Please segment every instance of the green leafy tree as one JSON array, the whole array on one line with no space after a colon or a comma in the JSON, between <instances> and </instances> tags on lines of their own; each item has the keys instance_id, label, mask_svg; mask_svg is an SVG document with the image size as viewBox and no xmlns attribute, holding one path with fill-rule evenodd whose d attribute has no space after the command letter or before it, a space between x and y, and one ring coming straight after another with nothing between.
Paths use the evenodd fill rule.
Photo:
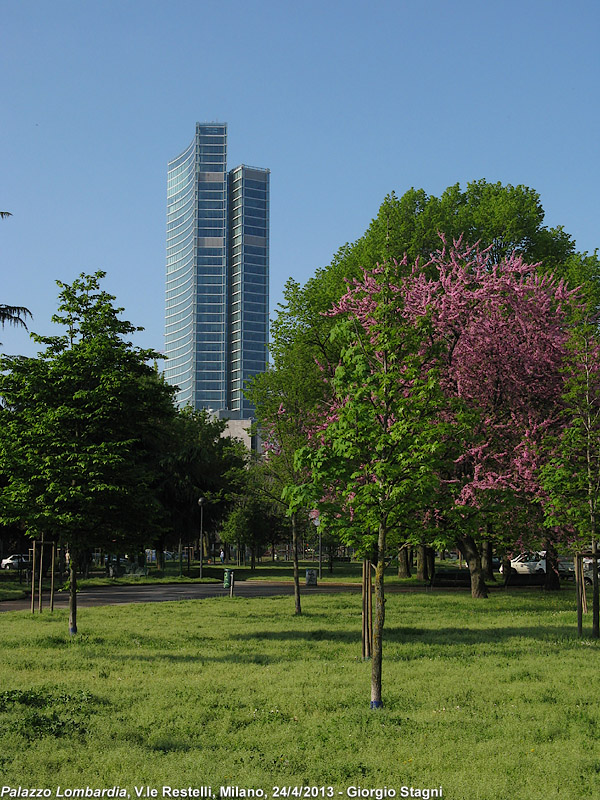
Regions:
<instances>
[{"instance_id":1,"label":"green leafy tree","mask_svg":"<svg viewBox=\"0 0 600 800\"><path fill-rule=\"evenodd\" d=\"M137 329L119 316L122 310L112 305L115 298L99 288L104 272L81 276L70 285L59 282L59 312L52 320L65 328L65 334L50 337L32 336L44 349L37 358L1 357L0 394L4 402L0 411L0 465L9 482L0 492L0 511L4 522L23 522L32 537L44 533L58 539L70 554L70 633L77 632L76 583L78 552L94 547L119 547L133 549L156 538L167 521L156 491L161 453L168 439L175 411L172 401L173 391L147 362L158 357L156 352L135 347L126 339Z\"/></svg>"},{"instance_id":2,"label":"green leafy tree","mask_svg":"<svg viewBox=\"0 0 600 800\"><path fill-rule=\"evenodd\" d=\"M568 349L568 357L565 371L566 385L563 397L564 407L561 431L545 441L546 458L540 472L543 491L541 499L544 508L547 526L552 529L558 527L571 532L575 540L573 544L578 547L591 547L593 555L597 556L600 521L600 344L596 317L585 317L573 330ZM600 638L600 612L598 572L595 566L593 572L593 637Z\"/></svg>"},{"instance_id":3,"label":"green leafy tree","mask_svg":"<svg viewBox=\"0 0 600 800\"><path fill-rule=\"evenodd\" d=\"M431 497L436 484L435 471L444 423L437 417L443 399L435 369L435 346L431 348L427 317L418 324L403 324L403 298L397 290L398 275L407 265L388 264L368 274L346 294L332 312L336 322L333 333L340 347L340 363L331 378L328 406L314 422L312 441L297 453L297 466L310 469L311 480L303 486L289 485L287 495L292 508L310 504L318 505L330 519L341 513L349 520L341 533L345 542L376 561L375 584L375 615L371 683L371 708L382 706L382 661L385 612L384 573L390 537L399 530L404 519L423 507Z\"/></svg>"},{"instance_id":4,"label":"green leafy tree","mask_svg":"<svg viewBox=\"0 0 600 800\"><path fill-rule=\"evenodd\" d=\"M212 418L206 410L195 410L187 407L177 412L170 428L170 438L161 456L161 476L158 488L158 495L168 514L168 527L161 538L158 550L160 554L169 540L176 542L183 541L191 542L200 535L200 513L198 501L201 496L205 500L203 511L204 531L217 530L223 517L229 511L229 499L243 477L248 453L242 442L223 435L226 427L225 421ZM205 543L199 543L199 551L203 555Z\"/></svg>"},{"instance_id":5,"label":"green leafy tree","mask_svg":"<svg viewBox=\"0 0 600 800\"><path fill-rule=\"evenodd\" d=\"M323 381L323 369L316 356L317 352L321 363L327 360L328 341L319 341L319 330L306 323L300 330L288 316L282 315L275 323L272 350L273 366L253 379L246 393L254 405L264 441L264 455L262 463L261 494L287 510L291 527L295 614L301 614L301 599L299 569L299 534L303 519L311 508L297 503L291 505L283 495L285 489L291 485L303 485L307 479L306 471L298 467L295 460L296 453L306 442L307 432L312 423L313 413L323 398L326 387ZM295 304L298 287L294 282L289 282L286 292L291 304Z\"/></svg>"},{"instance_id":6,"label":"green leafy tree","mask_svg":"<svg viewBox=\"0 0 600 800\"><path fill-rule=\"evenodd\" d=\"M273 541L273 537L281 527L280 511L278 515L275 505L257 494L248 494L238 498L221 528L220 537L223 542L236 545L239 551L249 548L251 556L251 570L255 569L257 556Z\"/></svg>"}]
</instances>

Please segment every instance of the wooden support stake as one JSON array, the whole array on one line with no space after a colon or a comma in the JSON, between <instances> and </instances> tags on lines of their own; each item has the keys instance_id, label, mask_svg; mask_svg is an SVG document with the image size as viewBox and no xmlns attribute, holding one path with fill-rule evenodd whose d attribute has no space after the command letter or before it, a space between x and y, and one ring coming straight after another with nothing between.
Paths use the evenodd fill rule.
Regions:
<instances>
[{"instance_id":1,"label":"wooden support stake","mask_svg":"<svg viewBox=\"0 0 600 800\"><path fill-rule=\"evenodd\" d=\"M54 608L54 595L55 567L55 563L56 547L55 542L52 543L51 566L51 578L50 601L50 611L53 612Z\"/></svg>"},{"instance_id":2,"label":"wooden support stake","mask_svg":"<svg viewBox=\"0 0 600 800\"><path fill-rule=\"evenodd\" d=\"M33 544L32 566L31 583L31 613L34 614L35 602L35 572L36 550L36 543L34 539Z\"/></svg>"},{"instance_id":3,"label":"wooden support stake","mask_svg":"<svg viewBox=\"0 0 600 800\"><path fill-rule=\"evenodd\" d=\"M366 658L366 644L367 640L366 627L367 622L366 605L366 579L365 575L366 571L366 561L363 559L362 566L362 577L361 581L362 595L362 616L361 656L364 661Z\"/></svg>"},{"instance_id":4,"label":"wooden support stake","mask_svg":"<svg viewBox=\"0 0 600 800\"><path fill-rule=\"evenodd\" d=\"M43 566L44 544L44 534L42 533L40 548L40 567L39 572L38 595L38 612L42 614L42 606L43 574Z\"/></svg>"}]
</instances>

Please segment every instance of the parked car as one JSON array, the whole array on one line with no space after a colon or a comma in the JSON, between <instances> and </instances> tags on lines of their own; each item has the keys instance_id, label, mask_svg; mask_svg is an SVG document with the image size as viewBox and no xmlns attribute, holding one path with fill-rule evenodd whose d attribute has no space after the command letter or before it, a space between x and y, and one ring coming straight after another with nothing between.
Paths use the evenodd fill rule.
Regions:
<instances>
[{"instance_id":1,"label":"parked car","mask_svg":"<svg viewBox=\"0 0 600 800\"><path fill-rule=\"evenodd\" d=\"M0 561L0 567L3 569L23 569L30 566L29 554L14 554Z\"/></svg>"},{"instance_id":2,"label":"parked car","mask_svg":"<svg viewBox=\"0 0 600 800\"><path fill-rule=\"evenodd\" d=\"M546 566L545 551L540 552L525 552L510 561L511 569L512 573L525 575L529 574L546 573ZM500 572L503 572L503 568L501 565Z\"/></svg>"},{"instance_id":3,"label":"parked car","mask_svg":"<svg viewBox=\"0 0 600 800\"><path fill-rule=\"evenodd\" d=\"M575 571L574 562L572 558L564 557L558 557L558 571L560 578L567 580L575 580Z\"/></svg>"}]
</instances>

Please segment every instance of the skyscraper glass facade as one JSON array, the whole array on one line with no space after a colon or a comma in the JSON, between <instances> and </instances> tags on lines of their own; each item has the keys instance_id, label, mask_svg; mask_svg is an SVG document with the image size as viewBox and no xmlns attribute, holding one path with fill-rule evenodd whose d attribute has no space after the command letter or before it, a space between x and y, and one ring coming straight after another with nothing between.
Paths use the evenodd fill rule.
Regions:
<instances>
[{"instance_id":1,"label":"skyscraper glass facade","mask_svg":"<svg viewBox=\"0 0 600 800\"><path fill-rule=\"evenodd\" d=\"M229 409L240 412L242 417L252 416L252 406L243 394L243 388L248 379L265 370L268 338L269 196L269 171L240 165L229 173L229 290L230 312L229 346L230 381L229 388Z\"/></svg>"},{"instance_id":2,"label":"skyscraper glass facade","mask_svg":"<svg viewBox=\"0 0 600 800\"><path fill-rule=\"evenodd\" d=\"M194 142L168 165L167 206L166 361L165 376L168 382L178 386L177 401L179 405L231 412L232 416L251 416L252 408L243 397L242 388L248 377L266 369L268 325L268 268L269 170L241 166L226 174L227 127L223 124L197 124Z\"/></svg>"}]
</instances>

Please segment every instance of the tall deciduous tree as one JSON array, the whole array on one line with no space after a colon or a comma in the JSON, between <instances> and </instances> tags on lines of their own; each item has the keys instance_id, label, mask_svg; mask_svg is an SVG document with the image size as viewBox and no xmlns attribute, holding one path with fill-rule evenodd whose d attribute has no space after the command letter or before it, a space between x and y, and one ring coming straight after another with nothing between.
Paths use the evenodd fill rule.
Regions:
<instances>
[{"instance_id":1,"label":"tall deciduous tree","mask_svg":"<svg viewBox=\"0 0 600 800\"><path fill-rule=\"evenodd\" d=\"M597 556L600 521L600 345L597 316L585 318L573 327L569 343L565 371L566 384L563 396L564 408L562 418L563 426L559 433L544 442L546 454L545 462L540 470L543 492L541 498L549 528L558 526L572 533L574 547L591 547L593 555ZM600 607L597 565L593 567L593 637L600 638Z\"/></svg>"},{"instance_id":2,"label":"tall deciduous tree","mask_svg":"<svg viewBox=\"0 0 600 800\"><path fill-rule=\"evenodd\" d=\"M427 319L415 324L405 322L404 297L398 288L405 265L388 263L358 280L331 312L336 321L334 335L339 341L342 360L329 381L329 401L321 416L315 419L311 436L313 442L298 452L297 463L310 469L312 480L303 487L292 485L287 489L291 504L315 503L331 515L336 509L349 520L341 536L365 555L375 555L375 615L371 683L371 708L382 707L382 661L385 612L384 581L385 560L390 534L398 529L403 519L426 504L435 484L435 465L441 437L430 420L439 418L440 404L443 400L436 374L435 345L431 346Z\"/></svg>"},{"instance_id":3,"label":"tall deciduous tree","mask_svg":"<svg viewBox=\"0 0 600 800\"><path fill-rule=\"evenodd\" d=\"M170 428L169 440L161 455L161 475L157 489L157 493L168 515L168 523L161 543L197 540L200 532L200 512L198 501L199 497L204 497L203 513L204 531L216 529L228 508L228 497L238 482L237 476L245 472L244 467L248 454L242 442L223 436L226 426L225 421L212 418L206 410L194 410L187 407L177 412Z\"/></svg>"},{"instance_id":4,"label":"tall deciduous tree","mask_svg":"<svg viewBox=\"0 0 600 800\"><path fill-rule=\"evenodd\" d=\"M76 574L79 549L106 545L115 541L125 548L134 547L157 536L166 520L155 490L161 453L174 415L171 390L147 362L159 356L153 351L136 348L127 339L137 328L120 318L121 309L113 307L114 297L99 288L104 272L81 276L70 285L59 283L59 312L52 320L66 328L64 335L32 338L46 347L37 358L3 357L0 361L0 393L3 403L0 413L0 464L9 481L0 494L2 518L8 522L23 521L32 537L45 532L57 536L70 553L70 633L77 633Z\"/></svg>"},{"instance_id":5,"label":"tall deciduous tree","mask_svg":"<svg viewBox=\"0 0 600 800\"><path fill-rule=\"evenodd\" d=\"M495 507L507 508L516 492L522 504L532 501L538 488L536 475L535 446L558 415L563 382L561 371L565 349L569 308L575 303L574 294L563 281L539 275L535 267L514 255L495 264L491 252L457 245L438 252L431 261L406 280L405 306L407 315L416 322L426 316L431 322L433 337L440 342L440 378L445 396L458 402L464 424L460 425L460 435L451 444L452 459L447 460L441 475L440 511L456 532L457 542L470 565L473 597L487 595L477 544L478 532L492 519ZM487 525L484 538L489 537L490 529Z\"/></svg>"}]
</instances>

